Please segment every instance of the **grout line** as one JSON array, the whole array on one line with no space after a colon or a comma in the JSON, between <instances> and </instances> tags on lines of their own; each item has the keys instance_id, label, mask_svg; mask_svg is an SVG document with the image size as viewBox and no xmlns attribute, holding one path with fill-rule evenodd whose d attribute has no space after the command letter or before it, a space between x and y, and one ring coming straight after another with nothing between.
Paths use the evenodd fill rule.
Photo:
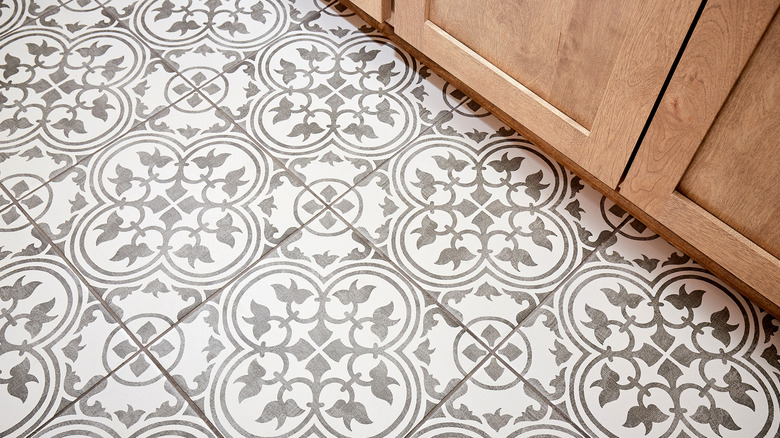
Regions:
<instances>
[{"instance_id":1,"label":"grout line","mask_svg":"<svg viewBox=\"0 0 780 438\"><path fill-rule=\"evenodd\" d=\"M413 434L423 426L433 415L435 413L442 408L447 401L481 368L491 356L490 354L486 354L484 358L459 382L428 412L424 416L405 436L404 438L411 438Z\"/></svg>"},{"instance_id":2,"label":"grout line","mask_svg":"<svg viewBox=\"0 0 780 438\"><path fill-rule=\"evenodd\" d=\"M99 379L95 384L83 389L81 393L75 398L64 406L56 411L54 415L34 429L28 436L30 437L39 432L58 418L66 411L86 397L92 390L115 374L120 369L129 363L142 353L141 349L136 350L129 358L122 362L107 374Z\"/></svg>"},{"instance_id":3,"label":"grout line","mask_svg":"<svg viewBox=\"0 0 780 438\"><path fill-rule=\"evenodd\" d=\"M555 412L566 420L573 427L585 437L590 437L590 435L580 426L569 417L569 415L560 409L540 391L535 387L518 372L506 361L498 354L493 353L493 357L497 358L506 368L520 379L524 386L533 391L537 396L539 401L547 405Z\"/></svg>"},{"instance_id":4,"label":"grout line","mask_svg":"<svg viewBox=\"0 0 780 438\"><path fill-rule=\"evenodd\" d=\"M343 218L339 213L328 206L327 209L347 225L355 233L359 236L375 251L390 264L392 268L406 279L416 288L431 299L447 316L451 318L466 332L470 335L490 353L491 349L480 336L478 336L471 331L460 318L456 317L452 312L439 302L439 300L418 283L415 279L397 264L371 240L357 229L353 224Z\"/></svg>"},{"instance_id":5,"label":"grout line","mask_svg":"<svg viewBox=\"0 0 780 438\"><path fill-rule=\"evenodd\" d=\"M139 350L145 352L148 356L152 356L148 351L145 345L137 338L135 334L126 324L123 320L111 307L75 266L65 255L61 248L55 244L51 238L18 202L14 198L13 203L22 213L55 252L66 264L80 280L89 292L124 331L133 342L138 346ZM200 409L195 404L195 411L206 423L210 425L210 421ZM185 396L185 400L192 406L193 402L189 397ZM109 373L109 375L119 368L119 366ZM84 391L79 397L80 397L89 391ZM168 371L160 369L160 371L164 373Z\"/></svg>"},{"instance_id":6,"label":"grout line","mask_svg":"<svg viewBox=\"0 0 780 438\"><path fill-rule=\"evenodd\" d=\"M497 345L493 352L497 352L523 325L526 320L537 313L541 307L548 303L557 292L572 279L575 275L579 274L584 267L593 260L597 258L597 256L609 240L617 235L622 227L626 225L633 217L630 215L620 223L603 241L598 243L594 249L568 274L564 278L564 279L540 300L539 304L526 312L526 314L516 325Z\"/></svg>"},{"instance_id":7,"label":"grout line","mask_svg":"<svg viewBox=\"0 0 780 438\"><path fill-rule=\"evenodd\" d=\"M223 436L213 423L207 416L203 410L199 407L189 395L179 384L167 370L162 365L157 358L144 347L143 350L147 356L154 364L162 374L166 380L170 383L183 399L190 407L205 423L217 437L223 437Z\"/></svg>"},{"instance_id":8,"label":"grout line","mask_svg":"<svg viewBox=\"0 0 780 438\"><path fill-rule=\"evenodd\" d=\"M309 219L302 225L293 232L286 236L278 243L259 256L257 260L253 261L250 265L232 278L214 292L205 297L203 301L194 306L184 314L176 321L158 335L150 340L146 345L153 345L186 320L189 316L194 314L208 303L213 301L219 295L252 270L270 254L278 249L289 239L303 230L313 221L321 215L328 208L323 208Z\"/></svg>"}]
</instances>

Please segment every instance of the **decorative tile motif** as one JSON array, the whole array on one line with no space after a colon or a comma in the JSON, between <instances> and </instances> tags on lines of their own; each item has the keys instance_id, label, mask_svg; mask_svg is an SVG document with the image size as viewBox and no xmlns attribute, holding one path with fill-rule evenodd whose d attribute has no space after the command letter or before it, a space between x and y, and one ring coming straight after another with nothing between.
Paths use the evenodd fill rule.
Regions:
<instances>
[{"instance_id":1,"label":"decorative tile motif","mask_svg":"<svg viewBox=\"0 0 780 438\"><path fill-rule=\"evenodd\" d=\"M615 246L579 271L541 307L531 315L510 340L524 352L509 362L519 373L596 436L720 436L725 437L776 436L780 430L779 406L780 372L778 322L729 288L656 236L637 225L625 225Z\"/></svg>"},{"instance_id":2,"label":"decorative tile motif","mask_svg":"<svg viewBox=\"0 0 780 438\"><path fill-rule=\"evenodd\" d=\"M542 436L561 437L583 437L572 424L519 379L514 373L493 357L486 362L474 375L455 391L433 415L418 428L413 437L417 438L450 437L538 437Z\"/></svg>"},{"instance_id":3,"label":"decorative tile motif","mask_svg":"<svg viewBox=\"0 0 780 438\"><path fill-rule=\"evenodd\" d=\"M0 177L6 187L22 184L28 188L15 195L22 195L46 182L84 157L109 143L137 123L169 104L165 87L175 83L175 74L127 31L102 14L100 6L95 3L74 1L3 36L0 40Z\"/></svg>"},{"instance_id":4,"label":"decorative tile motif","mask_svg":"<svg viewBox=\"0 0 780 438\"><path fill-rule=\"evenodd\" d=\"M318 204L307 198L308 192L241 133L222 131L221 121L213 112L196 116L200 126L218 126L217 133L204 131L192 136L185 130L171 131L164 116L151 120L92 157L86 165L71 169L71 173L31 194L46 199L31 212L77 267L131 327L143 342L148 342L182 315L231 279L300 226L318 210ZM307 208L298 205L303 200Z\"/></svg>"},{"instance_id":5,"label":"decorative tile motif","mask_svg":"<svg viewBox=\"0 0 780 438\"><path fill-rule=\"evenodd\" d=\"M105 2L109 13L119 19L140 38L152 46L171 65L186 77L191 78L197 75L202 75L209 79L213 78L285 33L305 25L324 4L316 0L262 0L258 1L242 0L231 1L207 0L188 1L182 0L148 0L139 2L128 0L110 0Z\"/></svg>"},{"instance_id":6,"label":"decorative tile motif","mask_svg":"<svg viewBox=\"0 0 780 438\"><path fill-rule=\"evenodd\" d=\"M393 46L386 37L371 28L352 14L341 13L342 8L330 7L309 23L309 28L286 34L228 73L223 80L230 83L229 91L215 103L241 124L265 147L309 185L331 183L339 196L461 102L449 93L453 89L407 53Z\"/></svg>"},{"instance_id":7,"label":"decorative tile motif","mask_svg":"<svg viewBox=\"0 0 780 438\"><path fill-rule=\"evenodd\" d=\"M179 436L191 438L216 436L153 364L145 354L141 353L96 386L75 404L32 436L39 437L86 436Z\"/></svg>"},{"instance_id":8,"label":"decorative tile motif","mask_svg":"<svg viewBox=\"0 0 780 438\"><path fill-rule=\"evenodd\" d=\"M127 356L138 350L124 331L115 322L58 255L47 244L14 205L0 211L0 354L0 404L3 408L3 414L0 418L0 436L25 436L107 374Z\"/></svg>"},{"instance_id":9,"label":"decorative tile motif","mask_svg":"<svg viewBox=\"0 0 780 438\"><path fill-rule=\"evenodd\" d=\"M584 258L623 221L610 211L604 198L493 117L472 111L469 115L457 113L429 134L421 137L358 185L356 193L363 201L362 215L352 222L405 270L468 325L484 323L485 318L494 321L495 328L506 335L524 315L581 263Z\"/></svg>"},{"instance_id":10,"label":"decorative tile motif","mask_svg":"<svg viewBox=\"0 0 780 438\"><path fill-rule=\"evenodd\" d=\"M21 0L5 1L0 8L0 36L25 23L26 21L49 14L57 10L59 5L67 4L69 0L59 0L56 2L51 1Z\"/></svg>"},{"instance_id":11,"label":"decorative tile motif","mask_svg":"<svg viewBox=\"0 0 780 438\"><path fill-rule=\"evenodd\" d=\"M474 339L425 295L392 268L390 264L344 224L327 221L325 227L315 219L312 226L292 236L237 281L151 347L163 363L225 436L356 436L367 437L404 436L471 368L462 371L459 346L474 344Z\"/></svg>"}]
</instances>

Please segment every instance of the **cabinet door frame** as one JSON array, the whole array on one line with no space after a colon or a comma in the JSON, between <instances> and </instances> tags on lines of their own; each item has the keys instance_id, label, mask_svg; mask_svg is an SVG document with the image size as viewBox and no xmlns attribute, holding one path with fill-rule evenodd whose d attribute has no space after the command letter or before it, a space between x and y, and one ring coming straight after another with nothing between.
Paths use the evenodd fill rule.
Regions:
<instances>
[{"instance_id":1,"label":"cabinet door frame","mask_svg":"<svg viewBox=\"0 0 780 438\"><path fill-rule=\"evenodd\" d=\"M612 188L616 188L623 174L666 78L701 5L698 0L670 2L659 8L656 2L642 2L631 19L638 24L633 33L628 36L621 47L596 116L590 130L584 127L429 20L429 5L432 0L395 0L393 20L396 34L418 49L441 67L471 86L475 91L507 113L545 143L544 147L551 147L578 164L586 171Z\"/></svg>"},{"instance_id":2,"label":"cabinet door frame","mask_svg":"<svg viewBox=\"0 0 780 438\"><path fill-rule=\"evenodd\" d=\"M778 20L780 0L710 0L704 10L678 65L625 179L618 189L622 196L666 227L680 238L706 255L714 262L741 281L740 290L766 308L773 308L780 304L780 260L677 191L678 185L744 69L772 20Z\"/></svg>"}]
</instances>

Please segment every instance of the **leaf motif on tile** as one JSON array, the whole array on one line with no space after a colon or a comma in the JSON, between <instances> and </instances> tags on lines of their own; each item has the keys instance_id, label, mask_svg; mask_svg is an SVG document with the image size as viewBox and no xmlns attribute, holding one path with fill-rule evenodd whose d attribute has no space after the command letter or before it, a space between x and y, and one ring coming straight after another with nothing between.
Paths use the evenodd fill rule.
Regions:
<instances>
[{"instance_id":1,"label":"leaf motif on tile","mask_svg":"<svg viewBox=\"0 0 780 438\"><path fill-rule=\"evenodd\" d=\"M290 279L290 287L279 284L271 285L276 294L277 299L283 302L301 304L305 302L310 297L315 295L309 290L299 288L294 279Z\"/></svg>"},{"instance_id":2,"label":"leaf motif on tile","mask_svg":"<svg viewBox=\"0 0 780 438\"><path fill-rule=\"evenodd\" d=\"M139 410L133 409L133 407L127 404L127 409L114 412L118 419L128 428L132 427L136 423L138 422L145 413L143 410Z\"/></svg>"},{"instance_id":3,"label":"leaf motif on tile","mask_svg":"<svg viewBox=\"0 0 780 438\"><path fill-rule=\"evenodd\" d=\"M476 255L472 253L469 249L464 246L457 246L450 248L446 248L441 251L438 259L433 263L440 265L444 265L452 262L454 270L458 268L462 262L474 259Z\"/></svg>"},{"instance_id":4,"label":"leaf motif on tile","mask_svg":"<svg viewBox=\"0 0 780 438\"><path fill-rule=\"evenodd\" d=\"M259 339L272 328L269 323L270 317L270 310L266 307L254 301L252 301L250 305L250 310L252 314L252 317L245 317L242 319L252 326L252 332L256 339Z\"/></svg>"},{"instance_id":5,"label":"leaf motif on tile","mask_svg":"<svg viewBox=\"0 0 780 438\"><path fill-rule=\"evenodd\" d=\"M200 261L206 263L213 263L214 261L211 256L210 250L205 246L197 244L190 244L188 243L172 253L175 255L187 259L189 265L194 268L195 266L195 261ZM151 250L148 254L144 255L151 255Z\"/></svg>"},{"instance_id":6,"label":"leaf motif on tile","mask_svg":"<svg viewBox=\"0 0 780 438\"><path fill-rule=\"evenodd\" d=\"M14 366L9 370L10 378L7 382L2 382L7 384L6 390L8 394L19 399L24 403L27 399L29 392L27 385L30 383L39 383L39 381L34 375L30 373L30 362L28 358L24 358L21 362Z\"/></svg>"},{"instance_id":7,"label":"leaf motif on tile","mask_svg":"<svg viewBox=\"0 0 780 438\"><path fill-rule=\"evenodd\" d=\"M599 405L603 407L607 404L618 399L620 395L619 375L611 369L605 364L601 367L601 379L597 380L592 383L591 387L600 387L601 389L598 399Z\"/></svg>"},{"instance_id":8,"label":"leaf motif on tile","mask_svg":"<svg viewBox=\"0 0 780 438\"><path fill-rule=\"evenodd\" d=\"M731 332L735 331L740 326L733 324L729 324L730 313L727 307L724 307L723 309L712 314L710 318L710 322L712 329L712 336L716 339L722 342L724 346L728 346L731 342Z\"/></svg>"},{"instance_id":9,"label":"leaf motif on tile","mask_svg":"<svg viewBox=\"0 0 780 438\"><path fill-rule=\"evenodd\" d=\"M351 401L337 400L332 407L325 411L334 418L341 418L344 424L348 430L352 431L352 420L362 424L370 424L371 420L368 416L365 406L361 403L356 401Z\"/></svg>"},{"instance_id":10,"label":"leaf motif on tile","mask_svg":"<svg viewBox=\"0 0 780 438\"><path fill-rule=\"evenodd\" d=\"M262 389L261 379L265 376L266 370L254 359L249 365L246 374L237 378L235 382L243 384L243 386L238 395L239 401L243 401L260 393Z\"/></svg>"},{"instance_id":11,"label":"leaf motif on tile","mask_svg":"<svg viewBox=\"0 0 780 438\"><path fill-rule=\"evenodd\" d=\"M611 304L624 309L626 306L635 310L644 299L641 295L630 293L628 292L623 284L618 284L618 291L608 288L602 288L601 290L605 295Z\"/></svg>"},{"instance_id":12,"label":"leaf motif on tile","mask_svg":"<svg viewBox=\"0 0 780 438\"><path fill-rule=\"evenodd\" d=\"M368 284L358 287L358 280L354 280L350 285L349 289L344 289L337 291L333 294L343 304L352 304L354 305L366 302L369 298L371 293L375 288L375 286Z\"/></svg>"},{"instance_id":13,"label":"leaf motif on tile","mask_svg":"<svg viewBox=\"0 0 780 438\"><path fill-rule=\"evenodd\" d=\"M734 421L728 411L717 407L709 408L705 406L699 406L695 413L690 417L695 421L700 423L709 425L714 433L720 436L721 435L720 428L721 426L731 430L739 430L741 429Z\"/></svg>"},{"instance_id":14,"label":"leaf motif on tile","mask_svg":"<svg viewBox=\"0 0 780 438\"><path fill-rule=\"evenodd\" d=\"M499 260L510 262L515 269L520 270L520 264L527 266L537 266L537 263L533 259L529 252L521 248L509 249L511 248L503 248L496 257Z\"/></svg>"},{"instance_id":15,"label":"leaf motif on tile","mask_svg":"<svg viewBox=\"0 0 780 438\"><path fill-rule=\"evenodd\" d=\"M299 407L295 400L289 399L283 402L277 400L269 402L265 407L261 415L256 421L263 423L273 420L277 420L276 430L282 427L287 419L299 416L305 412L304 410Z\"/></svg>"},{"instance_id":16,"label":"leaf motif on tile","mask_svg":"<svg viewBox=\"0 0 780 438\"><path fill-rule=\"evenodd\" d=\"M370 383L372 394L380 399L385 401L389 404L393 404L393 395L390 387L393 385L400 386L399 382L395 379L388 376L388 369L384 362L381 362L369 372L369 376L371 379L371 383Z\"/></svg>"},{"instance_id":17,"label":"leaf motif on tile","mask_svg":"<svg viewBox=\"0 0 780 438\"><path fill-rule=\"evenodd\" d=\"M686 285L682 284L677 294L668 296L667 299L675 308L680 309L686 308L690 310L693 310L701 306L703 297L706 291L698 289L688 293L686 290Z\"/></svg>"},{"instance_id":18,"label":"leaf motif on tile","mask_svg":"<svg viewBox=\"0 0 780 438\"><path fill-rule=\"evenodd\" d=\"M602 344L612 334L612 330L609 326L610 322L605 313L598 309L592 307L586 304L585 307L586 314L590 317L590 321L583 321L584 326L593 330L598 341Z\"/></svg>"},{"instance_id":19,"label":"leaf motif on tile","mask_svg":"<svg viewBox=\"0 0 780 438\"><path fill-rule=\"evenodd\" d=\"M628 410L627 418L623 426L629 428L634 428L641 424L645 427L645 435L649 434L653 427L653 423L660 423L668 419L670 415L664 414L654 403L647 406L640 405L632 407Z\"/></svg>"}]
</instances>

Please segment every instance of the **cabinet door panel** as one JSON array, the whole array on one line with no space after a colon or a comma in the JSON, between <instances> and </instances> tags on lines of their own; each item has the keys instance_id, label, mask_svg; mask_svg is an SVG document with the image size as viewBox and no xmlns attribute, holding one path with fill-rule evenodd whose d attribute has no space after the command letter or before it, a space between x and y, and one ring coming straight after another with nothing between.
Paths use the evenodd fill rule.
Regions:
<instances>
[{"instance_id":1,"label":"cabinet door panel","mask_svg":"<svg viewBox=\"0 0 780 438\"><path fill-rule=\"evenodd\" d=\"M395 32L440 65L515 119L549 146L562 153L609 186L616 187L684 38L701 3L697 0L649 2L516 0L396 0L394 11Z\"/></svg>"},{"instance_id":2,"label":"cabinet door panel","mask_svg":"<svg viewBox=\"0 0 780 438\"><path fill-rule=\"evenodd\" d=\"M619 189L620 194L657 221L680 239L704 254L707 267L722 274L743 293L780 316L780 259L772 242L777 242L778 182L778 91L778 36L780 0L709 0L693 33L626 177Z\"/></svg>"},{"instance_id":3,"label":"cabinet door panel","mask_svg":"<svg viewBox=\"0 0 780 438\"><path fill-rule=\"evenodd\" d=\"M678 188L679 192L780 259L780 74L780 19L775 18L762 40L682 178Z\"/></svg>"},{"instance_id":4,"label":"cabinet door panel","mask_svg":"<svg viewBox=\"0 0 780 438\"><path fill-rule=\"evenodd\" d=\"M640 3L620 0L607 0L595 2L570 1L441 0L430 0L429 20L530 90L587 129L591 129L623 42L631 29L630 17ZM479 11L465 19L463 10Z\"/></svg>"}]
</instances>

